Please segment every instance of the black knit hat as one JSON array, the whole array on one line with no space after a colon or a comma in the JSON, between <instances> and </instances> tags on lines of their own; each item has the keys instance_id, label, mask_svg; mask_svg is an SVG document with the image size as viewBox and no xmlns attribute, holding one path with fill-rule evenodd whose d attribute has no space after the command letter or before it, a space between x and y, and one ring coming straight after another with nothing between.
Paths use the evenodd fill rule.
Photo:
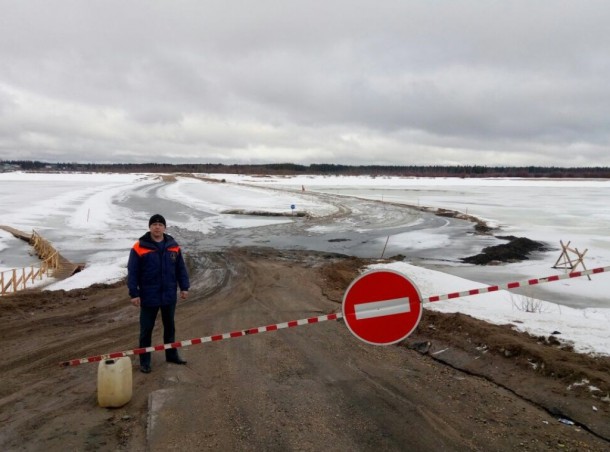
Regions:
<instances>
[{"instance_id":1,"label":"black knit hat","mask_svg":"<svg viewBox=\"0 0 610 452\"><path fill-rule=\"evenodd\" d=\"M162 223L165 227L166 225L166 221L164 217L162 215L158 214L154 214L154 215L150 217L149 223L149 227L154 223Z\"/></svg>"}]
</instances>

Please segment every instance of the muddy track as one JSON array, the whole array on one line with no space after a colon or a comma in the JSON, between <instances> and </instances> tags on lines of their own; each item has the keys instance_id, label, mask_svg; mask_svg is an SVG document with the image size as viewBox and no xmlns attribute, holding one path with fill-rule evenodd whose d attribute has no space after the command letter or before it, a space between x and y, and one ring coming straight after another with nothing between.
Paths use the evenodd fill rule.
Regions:
<instances>
[{"instance_id":1,"label":"muddy track","mask_svg":"<svg viewBox=\"0 0 610 452\"><path fill-rule=\"evenodd\" d=\"M80 437L73 450L77 450L88 444L95 450L100 446L97 431L104 437L108 434L111 442L115 444L117 432L124 432L125 426L133 424L130 420L107 426L108 412L96 407L96 365L85 365L74 368L60 368L59 363L65 360L134 348L137 344L137 310L130 305L125 282L110 286L99 286L83 290L50 292L29 291L3 298L0 307L0 343L3 356L0 366L3 384L0 390L0 420L3 426L0 436L0 445L3 450L41 450L47 442L60 444L66 439L61 427L54 426L59 418L64 418L59 424L73 424L69 431L89 423L94 437L82 437L86 432L71 433ZM207 263L205 269L194 269L195 283L199 288L183 306L186 313L191 305L196 309L198 303L230 285L236 268L222 255L217 253L197 258ZM139 410L144 413L145 408L140 405ZM134 437L129 433L123 437Z\"/></svg>"},{"instance_id":2,"label":"muddy track","mask_svg":"<svg viewBox=\"0 0 610 452\"><path fill-rule=\"evenodd\" d=\"M582 358L506 328L456 316L428 313L410 340L399 346L376 348L354 339L342 322L328 322L186 348L180 352L190 361L186 367L165 364L162 353L153 354L153 374L141 375L134 360L134 395L125 407L107 410L96 406L96 364L60 369L59 361L135 347L137 339L137 310L131 307L123 284L62 293L25 293L1 300L0 313L3 385L0 394L1 450L319 450L331 447L337 450L609 450L607 421L610 417L610 404L584 389L566 391L567 384L586 376L603 386L606 361ZM366 261L322 253L251 248L191 255L193 288L189 299L177 307L178 336L180 340L303 318L340 310L341 295ZM526 350L534 350L548 367L572 362L583 370L577 375L561 377L534 371L524 363ZM558 422L560 415L575 420L572 426ZM524 353L505 357L502 348ZM153 343L160 343L161 328L156 328ZM481 353L481 344L486 343L488 352Z\"/></svg>"}]
</instances>

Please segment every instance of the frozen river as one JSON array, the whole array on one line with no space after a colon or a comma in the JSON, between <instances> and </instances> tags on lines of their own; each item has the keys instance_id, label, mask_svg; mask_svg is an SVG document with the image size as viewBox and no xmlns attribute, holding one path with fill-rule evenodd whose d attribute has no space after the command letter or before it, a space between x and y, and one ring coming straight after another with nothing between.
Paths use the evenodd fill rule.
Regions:
<instances>
[{"instance_id":1,"label":"frozen river","mask_svg":"<svg viewBox=\"0 0 610 452\"><path fill-rule=\"evenodd\" d=\"M0 173L0 194L5 212L1 223L26 231L37 229L68 258L97 270L103 279L111 268L117 276L123 274L129 248L147 228L147 219L154 212L162 213L168 220L168 232L176 236L187 250L198 252L220 250L230 246L264 246L288 249L306 249L371 258L403 256L406 261L487 284L495 284L528 277L540 277L555 273L551 268L559 256L559 240L570 241L582 250L587 249L588 268L610 265L610 210L605 201L610 193L608 181L568 181L436 179L295 177L257 178L233 175L209 175L226 183L188 177L169 182L153 175L45 174ZM438 216L406 205L452 209L481 218L499 228L494 234L522 236L545 242L553 250L533 256L529 261L492 267L484 267L462 264L460 259L478 253L486 246L505 242L492 235L475 235L473 222ZM608 307L608 297L601 295L599 288L579 287L577 297L569 290L561 290L547 286L528 289L533 297L553 293L553 298L568 305ZM0 236L0 267L9 268L32 264L32 258L27 245L2 232Z\"/></svg>"},{"instance_id":2,"label":"frozen river","mask_svg":"<svg viewBox=\"0 0 610 452\"><path fill-rule=\"evenodd\" d=\"M493 284L548 275L557 273L552 267L561 255L560 240L585 253L585 263L588 269L610 265L610 204L606 201L610 196L610 180L470 179L446 178L338 177L301 176L284 178L262 178L224 175L226 179L245 183L298 191L303 190L365 200L374 200L383 205L397 204L455 210L482 219L498 229L493 232L495 236L511 235L525 237L545 243L551 251L533 254L530 260L497 266L478 266L461 264L459 258L478 253L485 246L506 242L488 237L472 236L472 226L459 221L438 227L405 233L397 232L390 235L387 255L402 254L412 263L488 284ZM609 286L601 289L599 284L589 284L578 282L576 290L571 284L545 285L515 291L529 296L550 299L574 307L592 306L610 308ZM376 243L383 239L382 233Z\"/></svg>"}]
</instances>

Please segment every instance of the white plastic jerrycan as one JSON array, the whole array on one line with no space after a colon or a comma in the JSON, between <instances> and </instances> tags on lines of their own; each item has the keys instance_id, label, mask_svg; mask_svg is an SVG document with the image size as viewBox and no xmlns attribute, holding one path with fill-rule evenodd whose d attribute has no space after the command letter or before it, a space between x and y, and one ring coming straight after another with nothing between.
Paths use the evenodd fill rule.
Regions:
<instances>
[{"instance_id":1,"label":"white plastic jerrycan","mask_svg":"<svg viewBox=\"0 0 610 452\"><path fill-rule=\"evenodd\" d=\"M122 357L114 359L107 359L100 361L98 369L98 404L102 407L120 407L129 402L132 396L132 367L130 358L126 357Z\"/></svg>"}]
</instances>

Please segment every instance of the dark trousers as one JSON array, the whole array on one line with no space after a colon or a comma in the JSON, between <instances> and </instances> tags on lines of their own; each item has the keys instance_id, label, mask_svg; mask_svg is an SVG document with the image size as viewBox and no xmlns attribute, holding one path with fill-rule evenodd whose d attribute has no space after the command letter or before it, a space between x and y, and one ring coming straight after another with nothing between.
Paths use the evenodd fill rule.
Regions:
<instances>
[{"instance_id":1,"label":"dark trousers","mask_svg":"<svg viewBox=\"0 0 610 452\"><path fill-rule=\"evenodd\" d=\"M139 347L144 348L152 345L152 335L159 308L161 311L162 320L163 326L163 340L165 344L175 342L175 330L174 317L176 304L153 307L140 307L140 326ZM151 360L151 353L144 353L140 355L140 365L150 366ZM166 360L176 359L177 354L177 349L169 349L165 350Z\"/></svg>"}]
</instances>

